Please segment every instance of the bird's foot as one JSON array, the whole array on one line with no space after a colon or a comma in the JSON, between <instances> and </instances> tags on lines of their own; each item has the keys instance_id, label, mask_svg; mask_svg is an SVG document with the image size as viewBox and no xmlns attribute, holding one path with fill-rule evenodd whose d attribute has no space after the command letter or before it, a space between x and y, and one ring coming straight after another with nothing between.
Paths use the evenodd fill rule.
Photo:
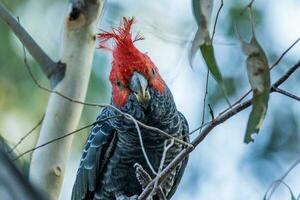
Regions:
<instances>
[{"instance_id":1,"label":"bird's foot","mask_svg":"<svg viewBox=\"0 0 300 200\"><path fill-rule=\"evenodd\" d=\"M135 163L134 165L136 177L138 181L142 187L144 189L152 180L152 178L150 176L143 168L139 163Z\"/></svg>"},{"instance_id":2,"label":"bird's foot","mask_svg":"<svg viewBox=\"0 0 300 200\"><path fill-rule=\"evenodd\" d=\"M135 163L134 165L136 177L138 181L144 190L147 186L152 180L151 176L147 173L139 163ZM153 195L157 195L157 198L160 200L165 200L167 199L161 187L159 186L153 194ZM152 199L152 198L153 197L149 198Z\"/></svg>"},{"instance_id":3,"label":"bird's foot","mask_svg":"<svg viewBox=\"0 0 300 200\"><path fill-rule=\"evenodd\" d=\"M125 195L124 194L116 196L116 200L138 200L138 195L135 195L128 197Z\"/></svg>"}]
</instances>

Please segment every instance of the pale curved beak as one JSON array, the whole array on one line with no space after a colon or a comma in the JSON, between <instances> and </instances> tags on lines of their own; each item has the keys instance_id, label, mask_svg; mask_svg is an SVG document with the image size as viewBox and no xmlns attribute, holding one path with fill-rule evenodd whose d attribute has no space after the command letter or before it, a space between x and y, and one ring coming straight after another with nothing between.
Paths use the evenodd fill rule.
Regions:
<instances>
[{"instance_id":1,"label":"pale curved beak","mask_svg":"<svg viewBox=\"0 0 300 200\"><path fill-rule=\"evenodd\" d=\"M130 84L130 88L134 93L136 97L138 102L142 105L144 106L147 105L147 104L151 98L148 87L148 82L146 78L141 74L135 71L131 79Z\"/></svg>"}]
</instances>

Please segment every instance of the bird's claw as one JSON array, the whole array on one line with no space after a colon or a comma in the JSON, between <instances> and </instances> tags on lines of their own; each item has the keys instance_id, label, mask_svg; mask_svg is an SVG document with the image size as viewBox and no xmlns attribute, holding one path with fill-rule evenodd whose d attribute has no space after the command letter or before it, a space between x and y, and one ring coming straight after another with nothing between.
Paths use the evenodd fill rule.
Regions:
<instances>
[{"instance_id":1,"label":"bird's claw","mask_svg":"<svg viewBox=\"0 0 300 200\"><path fill-rule=\"evenodd\" d=\"M135 163L134 165L136 177L138 181L142 187L144 189L152 180L152 178L150 176L143 168L139 163Z\"/></svg>"},{"instance_id":2,"label":"bird's claw","mask_svg":"<svg viewBox=\"0 0 300 200\"><path fill-rule=\"evenodd\" d=\"M134 165L136 177L138 181L144 190L147 186L152 180L151 176L147 173L139 163L135 163ZM156 194L158 199L161 200L166 200L166 197L161 187L159 186L154 194ZM152 199L152 197L149 198Z\"/></svg>"},{"instance_id":3,"label":"bird's claw","mask_svg":"<svg viewBox=\"0 0 300 200\"><path fill-rule=\"evenodd\" d=\"M125 195L121 195L117 197L116 200L138 200L138 195L135 195L128 197Z\"/></svg>"}]
</instances>

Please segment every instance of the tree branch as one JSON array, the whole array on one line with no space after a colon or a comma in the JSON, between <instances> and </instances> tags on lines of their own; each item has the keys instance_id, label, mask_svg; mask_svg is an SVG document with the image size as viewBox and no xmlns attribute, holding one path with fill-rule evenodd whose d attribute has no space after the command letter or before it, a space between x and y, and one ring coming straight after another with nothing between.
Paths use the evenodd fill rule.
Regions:
<instances>
[{"instance_id":1,"label":"tree branch","mask_svg":"<svg viewBox=\"0 0 300 200\"><path fill-rule=\"evenodd\" d=\"M286 91L276 87L273 87L272 89L273 91L284 95L291 98L296 100L299 101L300 101L300 97L297 96Z\"/></svg>"},{"instance_id":2,"label":"tree branch","mask_svg":"<svg viewBox=\"0 0 300 200\"><path fill-rule=\"evenodd\" d=\"M280 78L273 84L271 88L277 87L276 88L279 86L285 81L299 68L300 62L299 60L298 63L297 63L292 67Z\"/></svg>"},{"instance_id":3,"label":"tree branch","mask_svg":"<svg viewBox=\"0 0 300 200\"><path fill-rule=\"evenodd\" d=\"M219 116L209 123L205 129L190 143L195 147L200 144L211 131L217 126L238 113L243 110L249 107L252 103L252 99L250 99L232 108L228 111L222 115ZM193 151L193 148L187 147L186 149L182 150L166 168L154 178L151 182L143 191L140 195L138 199L140 200L144 200L148 197L152 190L154 186L155 182L161 183L175 168L175 167L183 161L187 155ZM277 87L280 85L290 77L300 66L300 61L297 63L292 67L280 78L273 84L271 88L275 86ZM272 90L269 92L273 92Z\"/></svg>"},{"instance_id":4,"label":"tree branch","mask_svg":"<svg viewBox=\"0 0 300 200\"><path fill-rule=\"evenodd\" d=\"M55 62L41 49L41 48L34 40L30 35L20 24L13 16L4 6L0 1L0 17L11 29L30 53L40 66L44 74L50 79L52 88L54 88L64 77L66 65L60 62L61 61Z\"/></svg>"},{"instance_id":5,"label":"tree branch","mask_svg":"<svg viewBox=\"0 0 300 200\"><path fill-rule=\"evenodd\" d=\"M279 63L288 52L300 41L300 37L298 38L293 42L295 43L291 43L293 44L289 46L281 55L273 64L270 68L271 71L275 66L279 64Z\"/></svg>"}]
</instances>

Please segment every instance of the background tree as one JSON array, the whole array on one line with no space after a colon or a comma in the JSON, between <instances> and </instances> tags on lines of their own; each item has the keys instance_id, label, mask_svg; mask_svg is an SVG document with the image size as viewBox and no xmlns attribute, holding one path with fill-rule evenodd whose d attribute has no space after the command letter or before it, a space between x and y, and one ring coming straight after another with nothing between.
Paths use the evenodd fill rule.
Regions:
<instances>
[{"instance_id":1,"label":"background tree","mask_svg":"<svg viewBox=\"0 0 300 200\"><path fill-rule=\"evenodd\" d=\"M60 60L56 63L51 60L19 24L16 20L9 16L5 8L1 5L1 16L4 20L11 28L41 67L41 68L50 80L52 89L55 93L51 93L44 119L42 124L37 146L47 142L52 139L62 136L64 133L72 131L76 129L82 112L83 105L72 102L55 94L60 93L73 99L84 101L86 94L91 69L91 65L95 47L95 33L98 20L102 10L103 2L95 0L79 1L75 0L70 3L70 8L65 17ZM39 149L32 154L30 165L30 180L43 191L47 193L53 199L57 199L59 195L65 172L66 165L72 141L72 136L65 139L49 145L43 149Z\"/></svg>"}]
</instances>

